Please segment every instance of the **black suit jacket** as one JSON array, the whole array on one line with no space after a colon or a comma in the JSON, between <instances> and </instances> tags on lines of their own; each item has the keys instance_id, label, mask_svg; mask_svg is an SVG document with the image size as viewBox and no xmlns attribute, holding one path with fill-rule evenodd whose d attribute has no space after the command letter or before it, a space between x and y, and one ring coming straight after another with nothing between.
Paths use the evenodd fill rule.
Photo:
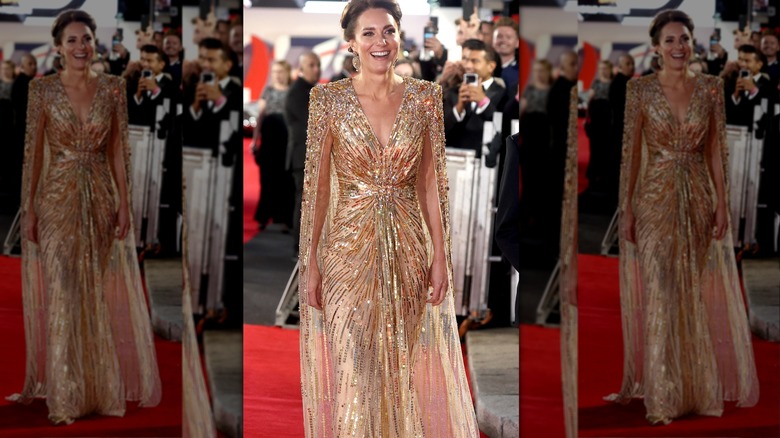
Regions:
<instances>
[{"instance_id":1,"label":"black suit jacket","mask_svg":"<svg viewBox=\"0 0 780 438\"><path fill-rule=\"evenodd\" d=\"M310 84L300 76L291 86L288 92L285 104L285 116L289 133L286 160L286 169L295 171L298 170L303 170L305 165L306 149L307 126L309 113L308 105L310 90L317 84Z\"/></svg>"},{"instance_id":2,"label":"black suit jacket","mask_svg":"<svg viewBox=\"0 0 780 438\"><path fill-rule=\"evenodd\" d=\"M486 94L490 101L485 110L478 114L468 104L466 108L466 113L462 121L457 121L454 112L454 107L458 99L458 88L454 87L447 92L444 98L444 118L446 145L452 147L476 150L477 157L481 157L484 122L493 120L493 113L504 108L507 96L504 88L495 81L486 89Z\"/></svg>"},{"instance_id":3,"label":"black suit jacket","mask_svg":"<svg viewBox=\"0 0 780 438\"><path fill-rule=\"evenodd\" d=\"M520 178L520 152L519 135L515 134L506 138L506 151L499 192L497 211L495 221L496 230L495 235L495 240L502 254L516 270L520 271L520 199L521 195ZM516 302L516 319L521 315L519 298ZM518 282L516 294L520 293L520 283Z\"/></svg>"},{"instance_id":4,"label":"black suit jacket","mask_svg":"<svg viewBox=\"0 0 780 438\"><path fill-rule=\"evenodd\" d=\"M175 103L173 100L176 90L172 79L168 75L164 75L157 83L161 90L159 94L154 97L148 96L145 92L141 94L140 103L136 101L135 92L128 91L128 115L129 123L134 125L149 126L154 131L156 131L156 114L158 105L163 105L164 99L170 99L170 104L169 111L175 111ZM133 88L137 89L137 82Z\"/></svg>"},{"instance_id":5,"label":"black suit jacket","mask_svg":"<svg viewBox=\"0 0 780 438\"><path fill-rule=\"evenodd\" d=\"M212 149L215 157L219 153L220 139L220 129L223 121L230 119L231 112L237 112L239 123L241 114L243 95L243 87L233 77L221 90L227 101L221 108L216 110L202 103L200 117L194 118L191 109L191 102L195 96L189 96L188 103L184 106L182 114L183 145L188 146ZM228 141L226 145L229 149L229 153L224 156L223 165L231 165L238 151L234 150L235 141ZM239 129L236 125L233 129Z\"/></svg>"},{"instance_id":6,"label":"black suit jacket","mask_svg":"<svg viewBox=\"0 0 780 438\"><path fill-rule=\"evenodd\" d=\"M627 83L631 78L619 72L613 79L610 85L608 96L609 101L612 108L613 122L613 127L622 133L623 127L626 98Z\"/></svg>"},{"instance_id":7,"label":"black suit jacket","mask_svg":"<svg viewBox=\"0 0 780 438\"><path fill-rule=\"evenodd\" d=\"M766 98L770 100L769 108L771 108L773 101L770 96L771 90L771 81L762 75L757 82L758 92L753 98L749 98L743 93L737 104L734 103L733 94L736 84L735 80L728 85L724 85L724 98L726 102L726 120L727 124L742 126L747 126L752 132L754 123L754 107L761 104L762 99Z\"/></svg>"}]
</instances>

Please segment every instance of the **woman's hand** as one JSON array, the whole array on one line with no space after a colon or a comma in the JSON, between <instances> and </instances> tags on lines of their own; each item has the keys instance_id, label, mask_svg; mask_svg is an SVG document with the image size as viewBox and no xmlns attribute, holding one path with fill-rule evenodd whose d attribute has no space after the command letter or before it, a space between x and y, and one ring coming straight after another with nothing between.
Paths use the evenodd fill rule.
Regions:
<instances>
[{"instance_id":1,"label":"woman's hand","mask_svg":"<svg viewBox=\"0 0 780 438\"><path fill-rule=\"evenodd\" d=\"M716 208L714 222L715 220L715 225L713 231L713 237L717 240L721 240L725 237L728 225L726 208L725 203L719 202Z\"/></svg>"},{"instance_id":2,"label":"woman's hand","mask_svg":"<svg viewBox=\"0 0 780 438\"><path fill-rule=\"evenodd\" d=\"M24 238L34 243L38 244L38 233L37 224L38 220L34 209L30 208L24 216L24 220L22 226L22 234Z\"/></svg>"},{"instance_id":3,"label":"woman's hand","mask_svg":"<svg viewBox=\"0 0 780 438\"><path fill-rule=\"evenodd\" d=\"M446 259L443 257L435 257L429 270L428 279L428 284L433 288L433 292L430 298L425 301L435 306L441 304L444 300L448 287L448 283Z\"/></svg>"},{"instance_id":4,"label":"woman's hand","mask_svg":"<svg viewBox=\"0 0 780 438\"><path fill-rule=\"evenodd\" d=\"M627 240L629 242L636 244L636 235L635 224L636 220L631 208L627 208L625 212L620 215L620 235L621 239Z\"/></svg>"},{"instance_id":5,"label":"woman's hand","mask_svg":"<svg viewBox=\"0 0 780 438\"><path fill-rule=\"evenodd\" d=\"M322 287L321 282L322 280L320 272L316 262L310 262L308 268L308 289L307 304L312 307L318 310L322 311Z\"/></svg>"},{"instance_id":6,"label":"woman's hand","mask_svg":"<svg viewBox=\"0 0 780 438\"><path fill-rule=\"evenodd\" d=\"M116 215L116 236L117 240L124 240L127 235L129 231L130 223L129 208L127 203L121 203Z\"/></svg>"}]
</instances>

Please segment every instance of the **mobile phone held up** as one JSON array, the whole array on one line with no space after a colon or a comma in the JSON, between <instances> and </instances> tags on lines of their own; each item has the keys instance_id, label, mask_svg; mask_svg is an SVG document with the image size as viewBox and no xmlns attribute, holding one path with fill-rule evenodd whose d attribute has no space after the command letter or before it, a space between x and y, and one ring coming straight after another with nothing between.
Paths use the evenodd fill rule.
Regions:
<instances>
[{"instance_id":1,"label":"mobile phone held up","mask_svg":"<svg viewBox=\"0 0 780 438\"><path fill-rule=\"evenodd\" d=\"M465 73L464 76L464 82L468 85L474 85L474 86L478 85L478 75L475 73Z\"/></svg>"},{"instance_id":2,"label":"mobile phone held up","mask_svg":"<svg viewBox=\"0 0 780 438\"><path fill-rule=\"evenodd\" d=\"M202 72L200 76L200 82L207 84L213 84L215 81L215 77L213 72Z\"/></svg>"}]
</instances>

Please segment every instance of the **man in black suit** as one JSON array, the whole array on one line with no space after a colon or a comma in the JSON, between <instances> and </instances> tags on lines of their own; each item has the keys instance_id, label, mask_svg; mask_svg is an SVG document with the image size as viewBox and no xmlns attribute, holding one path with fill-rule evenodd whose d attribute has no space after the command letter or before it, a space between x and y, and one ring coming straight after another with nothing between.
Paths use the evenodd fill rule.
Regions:
<instances>
[{"instance_id":1,"label":"man in black suit","mask_svg":"<svg viewBox=\"0 0 780 438\"><path fill-rule=\"evenodd\" d=\"M165 34L163 41L163 50L168 59L168 63L166 66L164 71L170 75L177 88L180 86L182 78L182 63L184 59L184 51L182 45L181 37L176 31L170 30Z\"/></svg>"},{"instance_id":2,"label":"man in black suit","mask_svg":"<svg viewBox=\"0 0 780 438\"><path fill-rule=\"evenodd\" d=\"M566 50L559 56L559 75L551 87L548 95L547 110L551 132L551 142L547 157L546 163L541 164L545 171L540 182L544 188L540 199L542 212L538 216L540 220L540 233L545 243L544 250L549 251L546 255L548 260L557 260L559 252L560 230L560 223L564 183L566 155L568 147L568 131L570 112L570 104L572 97L572 89L576 87L578 75L579 61L577 53L572 50Z\"/></svg>"},{"instance_id":3,"label":"man in black suit","mask_svg":"<svg viewBox=\"0 0 780 438\"><path fill-rule=\"evenodd\" d=\"M627 83L635 75L635 64L634 59L631 55L625 54L618 59L619 72L612 80L609 89L608 99L612 109L612 128L610 145L605 157L604 182L604 188L609 198L609 202L616 207L617 203L624 123Z\"/></svg>"},{"instance_id":4,"label":"man in black suit","mask_svg":"<svg viewBox=\"0 0 780 438\"><path fill-rule=\"evenodd\" d=\"M230 120L231 112L236 112L240 115L243 98L243 90L239 80L228 75L233 65L230 49L219 40L214 38L204 38L199 43L198 63L201 69L201 80L194 89L194 95L189 97L189 105L185 106L183 114L183 138L185 146L203 147L213 149L216 156L219 152L217 148L220 144L220 131L223 121ZM236 150L230 150L223 154L224 165L232 165L240 151L240 147ZM236 142L227 142L231 145Z\"/></svg>"},{"instance_id":5,"label":"man in black suit","mask_svg":"<svg viewBox=\"0 0 780 438\"><path fill-rule=\"evenodd\" d=\"M172 80L164 70L168 62L165 54L155 45L149 44L142 47L139 60L141 71L134 88L132 95L128 100L128 115L130 124L150 127L152 132L156 132L157 107L163 104L165 99L172 99L174 88ZM169 112L172 107L169 102Z\"/></svg>"},{"instance_id":6,"label":"man in black suit","mask_svg":"<svg viewBox=\"0 0 780 438\"><path fill-rule=\"evenodd\" d=\"M306 150L307 127L309 112L308 108L310 91L319 81L321 73L320 60L318 56L312 52L302 54L299 58L299 76L290 87L285 104L285 117L289 135L286 160L286 169L292 173L295 186L295 203L293 215L294 252L297 259L298 254L303 184Z\"/></svg>"},{"instance_id":7,"label":"man in black suit","mask_svg":"<svg viewBox=\"0 0 780 438\"><path fill-rule=\"evenodd\" d=\"M728 124L734 125L745 126L752 131L754 123L754 107L761 104L762 99L769 98L770 85L771 81L761 72L763 67L766 63L766 57L751 44L741 45L738 51L738 64L740 72L729 89L730 93L726 99L726 119Z\"/></svg>"},{"instance_id":8,"label":"man in black suit","mask_svg":"<svg viewBox=\"0 0 780 438\"><path fill-rule=\"evenodd\" d=\"M492 75L497 61L497 55L493 49L480 40L472 39L464 42L462 49L462 64L466 73L476 74L478 78L477 84L469 84L464 81L459 87L449 89L444 98L444 117L446 144L453 147L474 150L479 158L482 152L484 123L493 120L493 115L496 109L502 109L505 104L506 94L504 86L496 82Z\"/></svg>"},{"instance_id":9,"label":"man in black suit","mask_svg":"<svg viewBox=\"0 0 780 438\"><path fill-rule=\"evenodd\" d=\"M15 133L11 134L15 136L15 146L10 154L8 154L9 159L6 163L8 166L8 173L11 182L6 188L10 191L11 197L10 202L18 206L21 189L21 171L23 167L23 161L27 113L29 84L35 77L37 73L37 62L34 56L28 53L24 55L21 60L21 72L16 78L13 83L11 91L11 101L15 115Z\"/></svg>"},{"instance_id":10,"label":"man in black suit","mask_svg":"<svg viewBox=\"0 0 780 438\"><path fill-rule=\"evenodd\" d=\"M520 153L519 134L515 134L506 138L506 152L503 167L504 171L500 183L498 202L495 223L495 240L503 255L516 270L520 272L520 199L521 195L520 168ZM520 300L516 299L515 325L518 325L520 312ZM515 293L519 295L519 283Z\"/></svg>"}]
</instances>

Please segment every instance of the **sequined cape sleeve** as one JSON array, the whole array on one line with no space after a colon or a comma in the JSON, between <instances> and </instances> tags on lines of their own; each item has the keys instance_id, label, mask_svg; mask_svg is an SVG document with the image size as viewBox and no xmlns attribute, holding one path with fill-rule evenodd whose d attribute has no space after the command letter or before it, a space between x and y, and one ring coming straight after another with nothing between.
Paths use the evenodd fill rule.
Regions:
<instances>
[{"instance_id":1,"label":"sequined cape sleeve","mask_svg":"<svg viewBox=\"0 0 780 438\"><path fill-rule=\"evenodd\" d=\"M568 141L562 211L560 252L561 278L560 282L561 318L561 361L564 404L564 415L566 436L573 438L577 436L578 427L577 392L577 335L578 319L577 296L577 213L578 177L577 160L578 152L577 129L577 87L571 87L568 135Z\"/></svg>"},{"instance_id":2,"label":"sequined cape sleeve","mask_svg":"<svg viewBox=\"0 0 780 438\"><path fill-rule=\"evenodd\" d=\"M327 388L332 383L319 381L329 377L328 373L321 373L316 370L330 368L322 317L322 313L307 304L308 278L308 266L311 252L317 250L311 246L317 200L318 183L323 145L327 135L329 122L328 109L330 100L327 92L321 84L310 90L309 117L307 127L306 154L301 216L298 271L299 285L301 379L302 396L304 400L304 424L306 430L327 430L328 416L319 409L326 403ZM326 235L328 227L327 218L321 232L321 236Z\"/></svg>"},{"instance_id":3,"label":"sequined cape sleeve","mask_svg":"<svg viewBox=\"0 0 780 438\"><path fill-rule=\"evenodd\" d=\"M621 315L622 319L624 351L624 374L620 397L616 394L610 395L608 399L627 402L634 396L641 394L644 334L643 325L644 320L642 288L640 284L636 245L621 238L619 242L620 254ZM625 213L629 202L629 184L631 180L632 164L634 159L640 159L640 163L633 193L637 192L636 188L641 182L641 166L642 149L645 147L642 140L642 96L643 88L639 82L645 78L630 79L627 84L620 179L619 184L619 218ZM640 157L633 157L636 152L640 153Z\"/></svg>"},{"instance_id":4,"label":"sequined cape sleeve","mask_svg":"<svg viewBox=\"0 0 780 438\"><path fill-rule=\"evenodd\" d=\"M46 301L42 284L42 275L37 244L22 238L22 279L23 305L25 310L26 366L26 375L22 397L27 401L45 395L46 351L46 328L41 322L45 319ZM21 206L21 220L23 225L29 208L35 208L34 204L30 202L32 197L32 185L34 161L36 157L36 146L41 143L41 152L39 158L43 160L40 173L44 172L46 159L45 150L45 138L38 138L44 135L43 126L45 122L45 90L37 78L29 83L22 181ZM44 177L37 175L39 181Z\"/></svg>"},{"instance_id":5,"label":"sequined cape sleeve","mask_svg":"<svg viewBox=\"0 0 780 438\"><path fill-rule=\"evenodd\" d=\"M727 309L722 318L714 319L710 327L715 339L715 351L718 368L722 371L720 377L724 400L736 400L739 407L749 407L757 404L760 393L747 314L734 252L734 240L730 217L729 149L727 140L724 89L723 79L719 77L708 77L707 90L713 101L712 115L710 121L715 131L710 141L716 142L709 149L720 153L727 217L728 221L725 237L719 241L714 239L708 254L709 263L704 276L704 289L711 291L711 296L708 300Z\"/></svg>"},{"instance_id":6,"label":"sequined cape sleeve","mask_svg":"<svg viewBox=\"0 0 780 438\"><path fill-rule=\"evenodd\" d=\"M127 325L113 321L119 318L112 318L113 327L117 344L129 346L127 350L118 349L124 380L126 400L139 400L139 406L156 406L161 402L162 388L157 362L149 311L144 294L144 288L136 255L134 231L132 225L123 241L114 240L113 256L108 269L108 277L114 279L108 298L111 313L115 315L129 313L130 318ZM129 139L126 82L123 78L107 75L116 104L114 112L118 128L118 145L108 145L112 147L118 147L124 159L125 179L127 194L127 202L132 202L132 182L131 153ZM133 223L132 208L129 208L129 224ZM120 194L116 193L116 203Z\"/></svg>"}]
</instances>

